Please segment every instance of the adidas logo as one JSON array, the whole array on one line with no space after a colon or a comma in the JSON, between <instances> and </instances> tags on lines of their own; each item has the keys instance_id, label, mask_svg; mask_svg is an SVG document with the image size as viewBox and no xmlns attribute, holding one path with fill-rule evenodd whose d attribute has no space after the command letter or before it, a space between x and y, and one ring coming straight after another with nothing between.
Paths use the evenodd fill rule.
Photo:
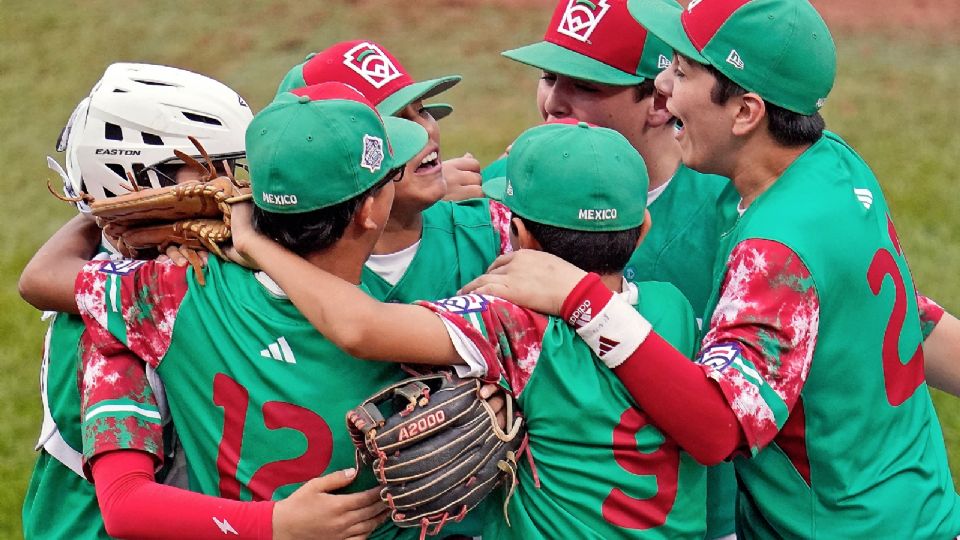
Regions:
<instances>
[{"instance_id":1,"label":"adidas logo","mask_svg":"<svg viewBox=\"0 0 960 540\"><path fill-rule=\"evenodd\" d=\"M744 68L744 64L739 54L736 50L732 49L727 57L726 62L732 65L738 69L743 70Z\"/></svg>"},{"instance_id":2,"label":"adidas logo","mask_svg":"<svg viewBox=\"0 0 960 540\"><path fill-rule=\"evenodd\" d=\"M569 318L570 324L576 328L581 327L589 323L592 319L592 312L590 300L585 300L572 314Z\"/></svg>"},{"instance_id":3,"label":"adidas logo","mask_svg":"<svg viewBox=\"0 0 960 540\"><path fill-rule=\"evenodd\" d=\"M262 357L268 358L292 364L296 364L296 360L294 355L285 338L281 337L275 342L271 343L264 349L259 352Z\"/></svg>"},{"instance_id":4,"label":"adidas logo","mask_svg":"<svg viewBox=\"0 0 960 540\"><path fill-rule=\"evenodd\" d=\"M664 69L668 68L671 64L671 60L664 55L660 53L658 60L658 64L657 62L658 69Z\"/></svg>"},{"instance_id":5,"label":"adidas logo","mask_svg":"<svg viewBox=\"0 0 960 540\"><path fill-rule=\"evenodd\" d=\"M873 201L873 197L872 192L868 189L862 188L858 188L853 190L857 198L864 207L869 210L872 205Z\"/></svg>"},{"instance_id":6,"label":"adidas logo","mask_svg":"<svg viewBox=\"0 0 960 540\"><path fill-rule=\"evenodd\" d=\"M599 356L603 357L617 347L621 343L612 339L601 336L599 339Z\"/></svg>"}]
</instances>

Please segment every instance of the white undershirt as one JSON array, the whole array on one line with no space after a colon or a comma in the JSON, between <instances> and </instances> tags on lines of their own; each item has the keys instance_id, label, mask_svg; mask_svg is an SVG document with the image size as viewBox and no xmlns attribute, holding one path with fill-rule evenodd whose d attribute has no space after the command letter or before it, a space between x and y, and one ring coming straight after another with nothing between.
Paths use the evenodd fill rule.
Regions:
<instances>
[{"instance_id":1,"label":"white undershirt","mask_svg":"<svg viewBox=\"0 0 960 540\"><path fill-rule=\"evenodd\" d=\"M672 181L673 176L664 183L656 188L648 191L647 200L647 206L649 207L666 189Z\"/></svg>"},{"instance_id":2,"label":"white undershirt","mask_svg":"<svg viewBox=\"0 0 960 540\"><path fill-rule=\"evenodd\" d=\"M412 262L420 246L420 239L417 242L408 247L396 252L387 254L372 254L366 262L367 267L391 285L395 285L404 275Z\"/></svg>"}]
</instances>

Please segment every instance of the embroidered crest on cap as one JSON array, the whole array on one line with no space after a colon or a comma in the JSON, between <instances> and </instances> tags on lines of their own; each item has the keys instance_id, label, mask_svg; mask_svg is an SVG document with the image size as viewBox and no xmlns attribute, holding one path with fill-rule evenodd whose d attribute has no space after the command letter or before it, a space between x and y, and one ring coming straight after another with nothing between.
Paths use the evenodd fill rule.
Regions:
<instances>
[{"instance_id":1,"label":"embroidered crest on cap","mask_svg":"<svg viewBox=\"0 0 960 540\"><path fill-rule=\"evenodd\" d=\"M363 151L360 165L373 173L380 169L384 158L383 141L381 138L365 134L363 138Z\"/></svg>"},{"instance_id":2,"label":"embroidered crest on cap","mask_svg":"<svg viewBox=\"0 0 960 540\"><path fill-rule=\"evenodd\" d=\"M607 0L599 0L595 3L589 0L569 0L557 31L563 34L583 42L587 42L590 36L610 7Z\"/></svg>"},{"instance_id":3,"label":"embroidered crest on cap","mask_svg":"<svg viewBox=\"0 0 960 540\"><path fill-rule=\"evenodd\" d=\"M657 65L658 69L664 69L668 68L671 64L671 60L661 53L658 58L658 62Z\"/></svg>"},{"instance_id":4,"label":"embroidered crest on cap","mask_svg":"<svg viewBox=\"0 0 960 540\"><path fill-rule=\"evenodd\" d=\"M514 191L513 190L512 185L508 179L506 182L505 194L509 196L513 196L514 195Z\"/></svg>"},{"instance_id":5,"label":"embroidered crest on cap","mask_svg":"<svg viewBox=\"0 0 960 540\"><path fill-rule=\"evenodd\" d=\"M816 107L818 110L822 108L824 105L826 101L826 98L819 98L816 103Z\"/></svg>"},{"instance_id":6,"label":"embroidered crest on cap","mask_svg":"<svg viewBox=\"0 0 960 540\"><path fill-rule=\"evenodd\" d=\"M732 49L727 57L726 62L732 65L736 68L742 70L744 69L744 63L741 58L739 54L736 50Z\"/></svg>"},{"instance_id":7,"label":"embroidered crest on cap","mask_svg":"<svg viewBox=\"0 0 960 540\"><path fill-rule=\"evenodd\" d=\"M375 88L380 89L389 82L401 76L401 72L378 46L366 41L355 46L345 53L343 64L360 75L365 80Z\"/></svg>"}]
</instances>

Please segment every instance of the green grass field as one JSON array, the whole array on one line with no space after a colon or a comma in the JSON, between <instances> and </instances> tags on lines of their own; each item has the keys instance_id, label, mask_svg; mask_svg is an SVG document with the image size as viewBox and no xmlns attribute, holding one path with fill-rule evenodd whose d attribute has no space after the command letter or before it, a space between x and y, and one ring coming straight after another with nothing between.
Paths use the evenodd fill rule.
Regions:
<instances>
[{"instance_id":1,"label":"green grass field","mask_svg":"<svg viewBox=\"0 0 960 540\"><path fill-rule=\"evenodd\" d=\"M20 536L20 507L34 458L32 447L40 422L37 376L44 323L18 296L15 281L32 252L74 212L48 194L44 182L55 177L44 165L65 119L110 62L123 60L169 64L208 74L237 89L257 111L267 103L283 73L310 51L342 39L372 38L393 51L417 79L459 72L466 80L442 98L454 104L458 111L443 123L444 156L451 157L470 151L487 163L522 129L536 122L533 93L538 73L500 58L501 50L540 39L551 8L517 1L423 0L417 2L345 0L316 2L269 1L231 2L144 2L0 0L0 186L7 195L0 200L0 239L6 247L0 255L0 334L4 339L0 363L0 538ZM885 187L919 288L954 312L960 312L960 244L952 240L960 224L954 185L959 179L951 161L960 156L960 117L955 106L960 79L960 47L937 40L933 33L838 32L840 78L825 111L829 127L850 141L874 168ZM955 477L960 478L960 406L954 398L936 395Z\"/></svg>"}]
</instances>

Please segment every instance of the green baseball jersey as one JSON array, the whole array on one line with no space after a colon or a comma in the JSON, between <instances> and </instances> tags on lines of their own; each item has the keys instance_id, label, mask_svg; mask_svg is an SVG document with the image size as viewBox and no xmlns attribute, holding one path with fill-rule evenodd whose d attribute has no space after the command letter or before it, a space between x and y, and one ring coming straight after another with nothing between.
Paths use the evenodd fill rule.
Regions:
<instances>
[{"instance_id":1,"label":"green baseball jersey","mask_svg":"<svg viewBox=\"0 0 960 540\"><path fill-rule=\"evenodd\" d=\"M723 226L715 282L715 291L707 306L711 327L699 360L711 369L739 420L754 456L734 460L741 489L738 506L738 533L747 538L951 538L960 533L960 499L954 490L939 423L924 379L921 326L913 283L880 186L867 165L844 141L829 132L797 158L776 182L739 215L736 192L731 187L721 198ZM716 334L740 327L741 337L724 343ZM792 341L782 341L776 332L789 328ZM787 290L807 300L797 302L778 292Z\"/></svg>"},{"instance_id":2,"label":"green baseball jersey","mask_svg":"<svg viewBox=\"0 0 960 540\"><path fill-rule=\"evenodd\" d=\"M690 302L698 318L702 314L713 285L713 265L718 243L717 221L717 198L730 181L722 177L698 173L681 164L664 191L648 207L652 220L652 228L625 267L624 276L628 279L640 281L648 280L669 282L677 287ZM736 479L732 463L727 462L708 468L707 513L707 539L722 537L735 532Z\"/></svg>"},{"instance_id":3,"label":"green baseball jersey","mask_svg":"<svg viewBox=\"0 0 960 540\"><path fill-rule=\"evenodd\" d=\"M702 538L705 526L705 470L651 423L614 375L562 319L540 315L491 296L465 295L427 304L444 318L458 350L487 365L487 377L503 376L525 414L532 464L521 457L518 484L508 503L509 526L504 522L500 505L489 505L483 538ZM695 348L696 327L691 307L675 287L664 283L640 283L638 289L627 285L635 304L657 331L682 351L691 354Z\"/></svg>"},{"instance_id":4,"label":"green baseball jersey","mask_svg":"<svg viewBox=\"0 0 960 540\"><path fill-rule=\"evenodd\" d=\"M153 365L163 380L170 409L185 453L191 489L210 495L242 500L275 500L288 496L306 480L355 465L354 447L344 426L345 413L371 394L405 376L396 364L363 361L350 357L317 332L288 299L268 292L272 283L265 276L211 257L205 270L206 286L198 286L192 271L165 263L132 264L120 271L103 264L90 263L78 279L78 300L95 342L84 350L84 447L87 457L122 447L154 452L158 442L151 402L136 376L137 363ZM418 530L402 530L389 523L375 531L374 538L390 538L418 534ZM347 491L357 491L376 486L371 470L364 468Z\"/></svg>"},{"instance_id":5,"label":"green baseball jersey","mask_svg":"<svg viewBox=\"0 0 960 540\"><path fill-rule=\"evenodd\" d=\"M77 380L79 365L78 345L85 326L80 317L59 312L52 320L45 339L41 372L41 391L44 408L44 422L38 447L40 451L26 492L22 513L23 533L25 540L74 538L79 539L110 538L105 531L94 488L82 475L81 462L80 397Z\"/></svg>"},{"instance_id":6,"label":"green baseball jersey","mask_svg":"<svg viewBox=\"0 0 960 540\"><path fill-rule=\"evenodd\" d=\"M486 199L473 199L455 203L441 200L423 212L423 228L419 247L413 259L401 278L395 284L391 284L365 265L362 275L362 283L374 297L381 301L408 303L424 299L439 299L456 294L460 288L485 272L494 259L502 253L509 251L509 233L510 211L500 203Z\"/></svg>"},{"instance_id":7,"label":"green baseball jersey","mask_svg":"<svg viewBox=\"0 0 960 540\"><path fill-rule=\"evenodd\" d=\"M723 177L701 174L681 164L666 188L648 207L652 220L652 227L641 245L634 253L624 269L624 275L628 280L669 282L677 287L690 302L696 314L700 317L712 289L713 265L718 243L718 234L716 230L717 208L717 197L730 182Z\"/></svg>"}]
</instances>

